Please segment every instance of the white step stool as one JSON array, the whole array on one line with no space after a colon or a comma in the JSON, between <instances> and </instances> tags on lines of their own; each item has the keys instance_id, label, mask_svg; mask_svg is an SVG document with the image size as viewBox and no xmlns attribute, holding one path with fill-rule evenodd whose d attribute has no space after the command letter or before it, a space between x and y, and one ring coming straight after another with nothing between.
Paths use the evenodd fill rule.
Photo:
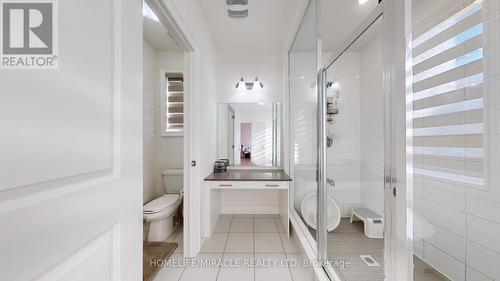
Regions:
<instances>
[{"instance_id":1,"label":"white step stool","mask_svg":"<svg viewBox=\"0 0 500 281\"><path fill-rule=\"evenodd\" d=\"M351 211L350 223L358 219L364 222L364 232L367 237L372 238L383 238L384 226L384 218L380 215L369 209L365 208L353 208Z\"/></svg>"}]
</instances>

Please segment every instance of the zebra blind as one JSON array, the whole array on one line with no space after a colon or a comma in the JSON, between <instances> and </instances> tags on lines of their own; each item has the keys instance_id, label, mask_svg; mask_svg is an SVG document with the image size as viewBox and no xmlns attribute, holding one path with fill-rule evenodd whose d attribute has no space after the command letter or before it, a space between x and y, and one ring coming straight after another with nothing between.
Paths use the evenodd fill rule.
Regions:
<instances>
[{"instance_id":1,"label":"zebra blind","mask_svg":"<svg viewBox=\"0 0 500 281\"><path fill-rule=\"evenodd\" d=\"M184 81L182 73L166 73L165 77L167 84L166 90L163 101L163 110L162 114L163 120L163 131L164 135L179 133L182 133L184 129Z\"/></svg>"},{"instance_id":2,"label":"zebra blind","mask_svg":"<svg viewBox=\"0 0 500 281\"><path fill-rule=\"evenodd\" d=\"M483 43L482 1L474 1L418 30L413 42L413 81L414 169L414 175L476 186L484 186L484 179L482 170L483 156L483 70Z\"/></svg>"}]
</instances>

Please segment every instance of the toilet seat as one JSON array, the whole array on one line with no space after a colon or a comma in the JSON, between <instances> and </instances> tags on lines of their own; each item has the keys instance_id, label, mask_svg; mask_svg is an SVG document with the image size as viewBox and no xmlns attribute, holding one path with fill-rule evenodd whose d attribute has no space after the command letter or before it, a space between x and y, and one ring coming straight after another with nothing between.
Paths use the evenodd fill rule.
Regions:
<instances>
[{"instance_id":1,"label":"toilet seat","mask_svg":"<svg viewBox=\"0 0 500 281\"><path fill-rule=\"evenodd\" d=\"M180 197L180 194L165 194L165 195L153 200L145 205L144 205L143 209L143 213L146 214L152 214L161 212L167 209L178 201Z\"/></svg>"},{"instance_id":2,"label":"toilet seat","mask_svg":"<svg viewBox=\"0 0 500 281\"><path fill-rule=\"evenodd\" d=\"M301 210L302 216L306 224L315 230L317 226L317 193L309 193L303 200L301 206ZM341 215L340 210L337 203L329 196L327 198L327 232L333 231L339 224L341 219Z\"/></svg>"}]
</instances>

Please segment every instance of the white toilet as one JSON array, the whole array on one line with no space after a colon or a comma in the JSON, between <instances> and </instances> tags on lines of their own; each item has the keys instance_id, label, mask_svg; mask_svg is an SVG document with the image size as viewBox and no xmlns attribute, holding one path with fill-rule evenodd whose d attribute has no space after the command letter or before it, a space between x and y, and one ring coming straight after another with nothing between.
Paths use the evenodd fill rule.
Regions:
<instances>
[{"instance_id":1,"label":"white toilet","mask_svg":"<svg viewBox=\"0 0 500 281\"><path fill-rule=\"evenodd\" d=\"M147 203L143 208L143 215L145 219L150 225L148 239L148 241L164 241L174 230L174 225L173 218L182 202L183 194L183 169L170 169L164 171L162 174L163 185L166 191L166 194Z\"/></svg>"},{"instance_id":2,"label":"white toilet","mask_svg":"<svg viewBox=\"0 0 500 281\"><path fill-rule=\"evenodd\" d=\"M313 192L307 195L303 200L301 206L301 210L302 216L307 225L311 227L312 229L316 229L317 225L317 194ZM340 224L341 216L340 210L337 203L329 196L327 198L327 231L329 232L335 230L338 226Z\"/></svg>"}]
</instances>

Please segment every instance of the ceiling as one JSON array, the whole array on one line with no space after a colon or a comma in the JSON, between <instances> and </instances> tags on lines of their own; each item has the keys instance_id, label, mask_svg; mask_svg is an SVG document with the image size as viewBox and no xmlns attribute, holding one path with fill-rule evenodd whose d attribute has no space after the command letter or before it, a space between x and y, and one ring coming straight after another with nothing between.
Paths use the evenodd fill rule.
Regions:
<instances>
[{"instance_id":1,"label":"ceiling","mask_svg":"<svg viewBox=\"0 0 500 281\"><path fill-rule=\"evenodd\" d=\"M378 18L366 31L364 31L360 37L356 39L356 41L350 46L348 50L353 51L362 51L365 47L373 42L373 41L382 36L382 25L383 23L382 18Z\"/></svg>"},{"instance_id":2,"label":"ceiling","mask_svg":"<svg viewBox=\"0 0 500 281\"><path fill-rule=\"evenodd\" d=\"M357 28L377 6L378 0L368 0L368 2L362 5L359 5L357 0L321 0L321 24L322 46L323 51L330 52L334 52L338 50Z\"/></svg>"},{"instance_id":3,"label":"ceiling","mask_svg":"<svg viewBox=\"0 0 500 281\"><path fill-rule=\"evenodd\" d=\"M272 109L272 103L231 103L230 105L233 109L238 111L241 110L253 110Z\"/></svg>"},{"instance_id":4,"label":"ceiling","mask_svg":"<svg viewBox=\"0 0 500 281\"><path fill-rule=\"evenodd\" d=\"M167 31L161 23L144 16L143 19L143 34L144 38L152 47L158 51L183 51L183 49L177 45L173 38L169 35Z\"/></svg>"},{"instance_id":5,"label":"ceiling","mask_svg":"<svg viewBox=\"0 0 500 281\"><path fill-rule=\"evenodd\" d=\"M338 51L354 32L377 6L378 0L369 0L363 5L358 4L358 0L320 0L321 19L320 28L323 52L334 52ZM317 18L314 4L311 5L306 13L292 47L293 52L315 52L317 48L316 41L316 32Z\"/></svg>"},{"instance_id":6,"label":"ceiling","mask_svg":"<svg viewBox=\"0 0 500 281\"><path fill-rule=\"evenodd\" d=\"M226 0L198 0L207 22L216 47L220 50L232 50L273 51L282 51L290 33L299 4L301 0L248 0L249 17L245 18L230 18L227 13Z\"/></svg>"}]
</instances>

